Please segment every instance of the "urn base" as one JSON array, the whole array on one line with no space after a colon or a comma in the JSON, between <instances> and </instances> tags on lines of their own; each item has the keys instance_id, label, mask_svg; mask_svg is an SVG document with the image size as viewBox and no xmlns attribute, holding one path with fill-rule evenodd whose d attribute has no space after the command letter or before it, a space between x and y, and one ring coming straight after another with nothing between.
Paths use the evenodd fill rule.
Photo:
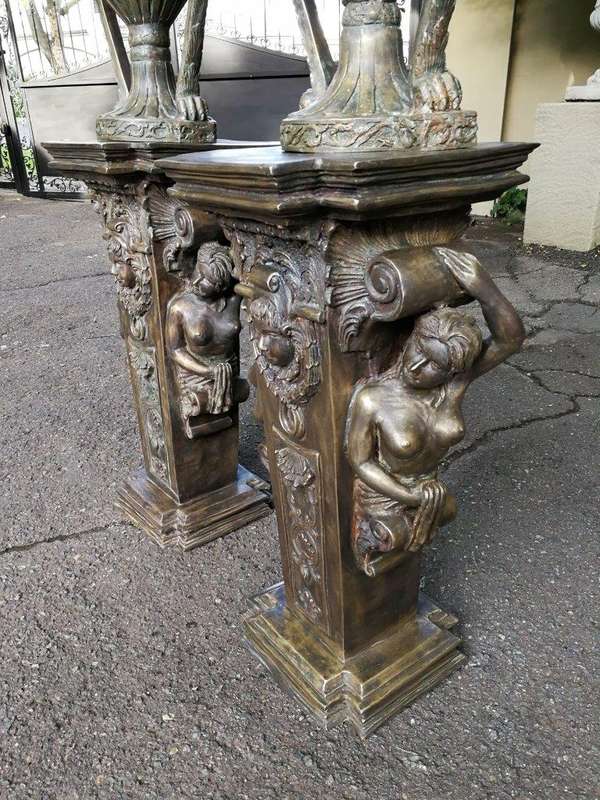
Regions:
<instances>
[{"instance_id":1,"label":"urn base","mask_svg":"<svg viewBox=\"0 0 600 800\"><path fill-rule=\"evenodd\" d=\"M271 498L268 484L240 465L236 481L225 487L205 494L185 503L179 503L150 479L143 468L133 474L120 489L115 505L132 523L138 527L162 548L175 547L187 551L226 535L271 513Z\"/></svg>"},{"instance_id":2,"label":"urn base","mask_svg":"<svg viewBox=\"0 0 600 800\"><path fill-rule=\"evenodd\" d=\"M467 147L475 143L478 129L476 112L468 111L446 111L427 114L401 113L383 116L338 117L326 116L312 117L304 111L286 118L281 125L281 143L284 151L307 153L360 152L383 152L419 149L431 150Z\"/></svg>"},{"instance_id":3,"label":"urn base","mask_svg":"<svg viewBox=\"0 0 600 800\"><path fill-rule=\"evenodd\" d=\"M439 683L465 661L465 655L457 649L462 641L448 630L458 622L455 617L442 611L424 595L420 595L416 617L406 621L392 634L345 661L314 636L314 627L286 607L283 583L253 599L253 607L244 620L246 636L251 650L270 672L278 684L293 694L299 702L323 727L328 728L347 720L353 724L361 737L365 738L389 719Z\"/></svg>"},{"instance_id":4,"label":"urn base","mask_svg":"<svg viewBox=\"0 0 600 800\"><path fill-rule=\"evenodd\" d=\"M113 113L108 113L98 117L96 124L96 131L99 139L106 141L175 143L205 145L215 143L217 138L217 129L216 122L210 118L204 121L192 121L174 118L152 118L123 116Z\"/></svg>"}]
</instances>

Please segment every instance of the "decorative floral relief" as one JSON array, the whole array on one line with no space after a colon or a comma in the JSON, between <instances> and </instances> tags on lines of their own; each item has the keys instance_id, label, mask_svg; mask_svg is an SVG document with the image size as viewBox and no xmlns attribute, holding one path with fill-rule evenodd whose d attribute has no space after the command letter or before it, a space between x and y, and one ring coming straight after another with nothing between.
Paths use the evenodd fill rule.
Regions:
<instances>
[{"instance_id":1,"label":"decorative floral relief","mask_svg":"<svg viewBox=\"0 0 600 800\"><path fill-rule=\"evenodd\" d=\"M324 292L320 256L314 247L304 242L288 241L284 242L269 235L237 230L228 232L232 243L232 254L244 292L249 299L247 309L250 322L250 335L256 359L256 368L263 377L269 390L280 400L280 422L286 433L294 438L302 438L305 434L304 409L317 391L321 380L321 360L318 329L324 305Z\"/></svg>"},{"instance_id":2,"label":"decorative floral relief","mask_svg":"<svg viewBox=\"0 0 600 800\"><path fill-rule=\"evenodd\" d=\"M364 119L360 118L336 119L327 122L289 119L284 122L281 129L281 141L285 149L311 151L325 148L330 150L365 149L386 151L391 150L457 148L473 143L476 139L478 128L476 115L470 112L449 111L440 113L408 115L391 115L385 119Z\"/></svg>"},{"instance_id":3,"label":"decorative floral relief","mask_svg":"<svg viewBox=\"0 0 600 800\"><path fill-rule=\"evenodd\" d=\"M141 433L146 445L150 471L164 482L169 480L169 471L160 398L155 350L131 339L129 343L129 358L134 385L137 391L140 413L143 429Z\"/></svg>"},{"instance_id":4,"label":"decorative floral relief","mask_svg":"<svg viewBox=\"0 0 600 800\"><path fill-rule=\"evenodd\" d=\"M276 462L285 496L284 509L288 539L293 592L297 603L311 620L326 627L327 615L324 603L324 566L319 457L317 453L298 449L290 446L283 446L276 450Z\"/></svg>"},{"instance_id":5,"label":"decorative floral relief","mask_svg":"<svg viewBox=\"0 0 600 800\"><path fill-rule=\"evenodd\" d=\"M130 118L112 118L108 115L104 117L99 117L96 126L96 131L99 138L111 140L116 139L123 139L149 141L154 142L158 141L177 142L192 144L210 144L216 140L213 128L205 128L183 121L149 120Z\"/></svg>"}]
</instances>

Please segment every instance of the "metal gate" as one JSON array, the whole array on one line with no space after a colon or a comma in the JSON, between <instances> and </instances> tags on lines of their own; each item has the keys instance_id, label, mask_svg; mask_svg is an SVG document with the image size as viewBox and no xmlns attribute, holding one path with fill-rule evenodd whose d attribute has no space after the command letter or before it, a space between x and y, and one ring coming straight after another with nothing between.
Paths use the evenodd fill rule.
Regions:
<instances>
[{"instance_id":1,"label":"metal gate","mask_svg":"<svg viewBox=\"0 0 600 800\"><path fill-rule=\"evenodd\" d=\"M36 147L34 133L30 121L27 100L31 89L55 84L64 78L61 85L78 89L73 78L74 71L83 72L110 59L115 33L118 39L118 23L106 0L0 0L0 186L14 188L21 193L42 196L78 196L84 189L82 184L49 173L44 151ZM231 42L244 42L270 52L301 56L305 55L291 0L209 0L207 19L207 35ZM333 56L337 57L342 0L315 0ZM408 39L409 19L414 27L421 0L397 0L410 13L405 15L405 38ZM183 32L185 8L174 27L175 66ZM127 47L126 31L121 25L124 42ZM118 77L118 63L113 62Z\"/></svg>"},{"instance_id":2,"label":"metal gate","mask_svg":"<svg viewBox=\"0 0 600 800\"><path fill-rule=\"evenodd\" d=\"M25 116L25 112L19 87L19 73L11 19L4 4L4 0L0 0L0 187L13 188L24 194L28 194L39 187L32 150L29 150L30 160L26 160L27 148L26 133Z\"/></svg>"}]
</instances>

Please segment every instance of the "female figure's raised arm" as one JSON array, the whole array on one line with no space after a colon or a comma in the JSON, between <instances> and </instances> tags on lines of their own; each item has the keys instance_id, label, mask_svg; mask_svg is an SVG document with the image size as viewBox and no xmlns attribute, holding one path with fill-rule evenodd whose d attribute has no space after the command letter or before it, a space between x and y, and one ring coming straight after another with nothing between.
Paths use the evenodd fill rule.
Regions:
<instances>
[{"instance_id":1,"label":"female figure's raised arm","mask_svg":"<svg viewBox=\"0 0 600 800\"><path fill-rule=\"evenodd\" d=\"M480 303L487 324L492 335L484 343L481 354L471 369L471 377L475 379L490 371L520 350L526 335L522 321L514 307L498 288L489 274L474 255L467 253L462 253L446 248L438 247L436 249L448 269L462 288Z\"/></svg>"},{"instance_id":2,"label":"female figure's raised arm","mask_svg":"<svg viewBox=\"0 0 600 800\"><path fill-rule=\"evenodd\" d=\"M377 461L377 437L375 416L377 412L377 404L372 397L369 387L365 387L360 390L353 404L348 430L347 441L347 454L350 462L356 474L367 486L385 496L398 501L407 506L418 507L421 502L421 493L404 487L389 475Z\"/></svg>"}]
</instances>

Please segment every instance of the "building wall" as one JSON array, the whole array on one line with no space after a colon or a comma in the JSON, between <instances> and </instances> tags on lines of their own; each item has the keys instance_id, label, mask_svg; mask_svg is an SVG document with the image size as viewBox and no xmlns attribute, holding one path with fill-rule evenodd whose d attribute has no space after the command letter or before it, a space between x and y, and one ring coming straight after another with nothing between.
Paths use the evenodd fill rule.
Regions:
<instances>
[{"instance_id":1,"label":"building wall","mask_svg":"<svg viewBox=\"0 0 600 800\"><path fill-rule=\"evenodd\" d=\"M593 31L589 23L589 17L594 6L594 0L517 0L511 62L504 119L503 138L507 140L533 140L537 107L541 103L562 101L568 85L585 83L587 79L600 65L600 33Z\"/></svg>"},{"instance_id":2,"label":"building wall","mask_svg":"<svg viewBox=\"0 0 600 800\"><path fill-rule=\"evenodd\" d=\"M463 108L477 110L479 118L479 141L497 141L501 138L503 123L503 114L509 67L515 0L457 0L456 10L451 25L447 54L448 67L461 81L463 88Z\"/></svg>"},{"instance_id":3,"label":"building wall","mask_svg":"<svg viewBox=\"0 0 600 800\"><path fill-rule=\"evenodd\" d=\"M536 108L541 103L563 101L567 86L584 82L600 65L600 33L594 32L588 23L595 0L461 0L457 0L456 12L452 23L448 48L448 66L462 81L464 93L463 107L478 110L480 120L480 141L499 140L534 140Z\"/></svg>"}]
</instances>

